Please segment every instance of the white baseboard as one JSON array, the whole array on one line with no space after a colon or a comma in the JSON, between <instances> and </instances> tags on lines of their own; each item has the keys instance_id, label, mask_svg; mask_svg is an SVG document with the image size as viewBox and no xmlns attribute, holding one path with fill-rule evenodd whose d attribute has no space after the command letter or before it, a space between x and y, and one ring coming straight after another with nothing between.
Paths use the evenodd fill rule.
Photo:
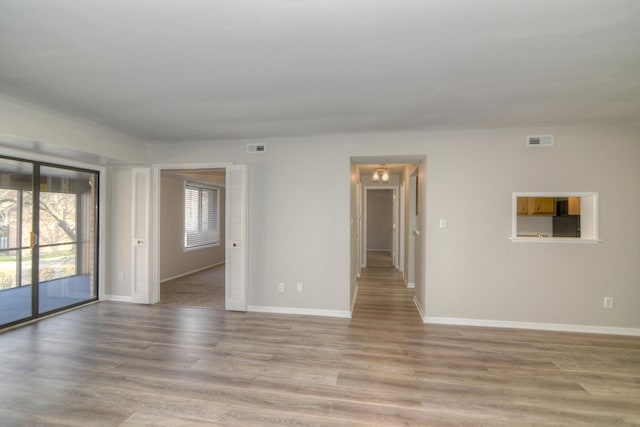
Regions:
<instances>
[{"instance_id":1,"label":"white baseboard","mask_svg":"<svg viewBox=\"0 0 640 427\"><path fill-rule=\"evenodd\" d=\"M351 318L351 311L332 310L312 309L285 307L261 306L248 306L247 311L252 312L270 313L279 314L289 314L304 315L328 317Z\"/></svg>"},{"instance_id":2,"label":"white baseboard","mask_svg":"<svg viewBox=\"0 0 640 427\"><path fill-rule=\"evenodd\" d=\"M132 302L132 298L131 297L115 295L103 295L100 300L107 301L126 302L130 303Z\"/></svg>"},{"instance_id":3,"label":"white baseboard","mask_svg":"<svg viewBox=\"0 0 640 427\"><path fill-rule=\"evenodd\" d=\"M161 279L160 283L180 278L188 275L193 274L215 267L225 264L224 260L221 262L217 263L203 267L174 276L168 278L162 279Z\"/></svg>"},{"instance_id":4,"label":"white baseboard","mask_svg":"<svg viewBox=\"0 0 640 427\"><path fill-rule=\"evenodd\" d=\"M418 308L424 323L429 324L457 325L464 326L494 327L499 328L507 328L551 331L589 333L615 335L640 336L640 329L636 328L626 328L602 326L584 325L529 322L507 321L476 319L437 317L432 317L424 316L419 307Z\"/></svg>"}]
</instances>

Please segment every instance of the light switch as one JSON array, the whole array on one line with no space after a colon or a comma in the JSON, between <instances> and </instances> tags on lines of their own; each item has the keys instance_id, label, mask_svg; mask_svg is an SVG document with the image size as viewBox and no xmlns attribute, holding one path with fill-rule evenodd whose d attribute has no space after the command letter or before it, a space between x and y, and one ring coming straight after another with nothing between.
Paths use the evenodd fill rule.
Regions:
<instances>
[{"instance_id":1,"label":"light switch","mask_svg":"<svg viewBox=\"0 0 640 427\"><path fill-rule=\"evenodd\" d=\"M446 218L440 218L439 223L440 230L441 229L446 229L447 227L447 222Z\"/></svg>"}]
</instances>

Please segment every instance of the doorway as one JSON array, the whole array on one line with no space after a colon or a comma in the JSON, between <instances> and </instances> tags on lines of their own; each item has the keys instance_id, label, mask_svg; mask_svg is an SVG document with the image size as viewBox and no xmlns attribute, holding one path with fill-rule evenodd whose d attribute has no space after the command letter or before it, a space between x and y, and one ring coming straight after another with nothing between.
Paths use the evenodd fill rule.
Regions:
<instances>
[{"instance_id":1,"label":"doorway","mask_svg":"<svg viewBox=\"0 0 640 427\"><path fill-rule=\"evenodd\" d=\"M415 292L416 306L423 300L425 284L425 261L423 257L425 240L420 231L424 226L426 215L426 180L426 155L411 156L351 157L351 213L352 223L351 236L352 240L351 251L352 262L351 293L350 303L353 308L359 295L359 281L368 277L373 273L381 273L386 269L385 278L395 282L397 275L403 288L411 288L411 292ZM385 187L396 190L395 199L397 207L393 208L395 229L397 235L394 241L397 245L392 257L393 264L386 259L379 261L391 267L369 268L369 262L379 262L372 259L376 252L368 249L375 249L367 243L367 197L375 191L383 191ZM388 178L383 181L379 176L376 180L376 172L383 169L388 171Z\"/></svg>"},{"instance_id":2,"label":"doorway","mask_svg":"<svg viewBox=\"0 0 640 427\"><path fill-rule=\"evenodd\" d=\"M397 228L396 220L397 216L397 206L395 202L396 196L396 190L393 188L366 188L365 222L366 226L365 236L366 258L366 267L396 267L395 257L398 245L396 232Z\"/></svg>"},{"instance_id":3,"label":"doorway","mask_svg":"<svg viewBox=\"0 0 640 427\"><path fill-rule=\"evenodd\" d=\"M132 284L132 302L146 304L160 302L160 281L161 253L160 242L163 231L160 226L161 208L161 171L184 170L191 172L199 170L220 169L225 172L224 195L224 239L219 245L224 252L224 310L247 311L247 242L248 238L247 193L247 166L240 164L218 163L206 163L204 164L170 164L154 165L150 168L132 168L133 221L132 232L133 241ZM190 236L184 235L180 237L189 240ZM192 236L197 242L200 236ZM202 227L201 231L211 231ZM221 228L218 233L223 233Z\"/></svg>"},{"instance_id":4,"label":"doorway","mask_svg":"<svg viewBox=\"0 0 640 427\"><path fill-rule=\"evenodd\" d=\"M98 254L99 172L85 169L12 158L0 157L0 327L19 323L98 299Z\"/></svg>"},{"instance_id":5,"label":"doorway","mask_svg":"<svg viewBox=\"0 0 640 427\"><path fill-rule=\"evenodd\" d=\"M162 170L160 174L160 206L159 219L161 232L159 238L160 262L159 270L160 278L160 304L209 308L225 310L225 169L182 169Z\"/></svg>"}]
</instances>

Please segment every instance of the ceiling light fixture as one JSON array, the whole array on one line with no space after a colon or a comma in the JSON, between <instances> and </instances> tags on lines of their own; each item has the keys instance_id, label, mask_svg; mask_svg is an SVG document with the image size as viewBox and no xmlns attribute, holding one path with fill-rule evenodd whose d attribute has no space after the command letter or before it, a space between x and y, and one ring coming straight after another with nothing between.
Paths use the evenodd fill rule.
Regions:
<instances>
[{"instance_id":1,"label":"ceiling light fixture","mask_svg":"<svg viewBox=\"0 0 640 427\"><path fill-rule=\"evenodd\" d=\"M384 167L384 165L380 165L380 167L374 170L372 177L372 181L377 183L379 182L388 183L390 178L389 173L389 169Z\"/></svg>"}]
</instances>

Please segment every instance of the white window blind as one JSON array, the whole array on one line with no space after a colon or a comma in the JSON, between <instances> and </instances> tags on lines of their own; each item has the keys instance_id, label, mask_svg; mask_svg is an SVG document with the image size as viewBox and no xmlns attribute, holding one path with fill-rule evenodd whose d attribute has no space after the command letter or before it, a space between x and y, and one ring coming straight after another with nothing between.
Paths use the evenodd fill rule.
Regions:
<instances>
[{"instance_id":1,"label":"white window blind","mask_svg":"<svg viewBox=\"0 0 640 427\"><path fill-rule=\"evenodd\" d=\"M219 193L218 189L200 184L186 181L184 193L184 228L185 240L184 244L185 248L191 248L219 243Z\"/></svg>"}]
</instances>

